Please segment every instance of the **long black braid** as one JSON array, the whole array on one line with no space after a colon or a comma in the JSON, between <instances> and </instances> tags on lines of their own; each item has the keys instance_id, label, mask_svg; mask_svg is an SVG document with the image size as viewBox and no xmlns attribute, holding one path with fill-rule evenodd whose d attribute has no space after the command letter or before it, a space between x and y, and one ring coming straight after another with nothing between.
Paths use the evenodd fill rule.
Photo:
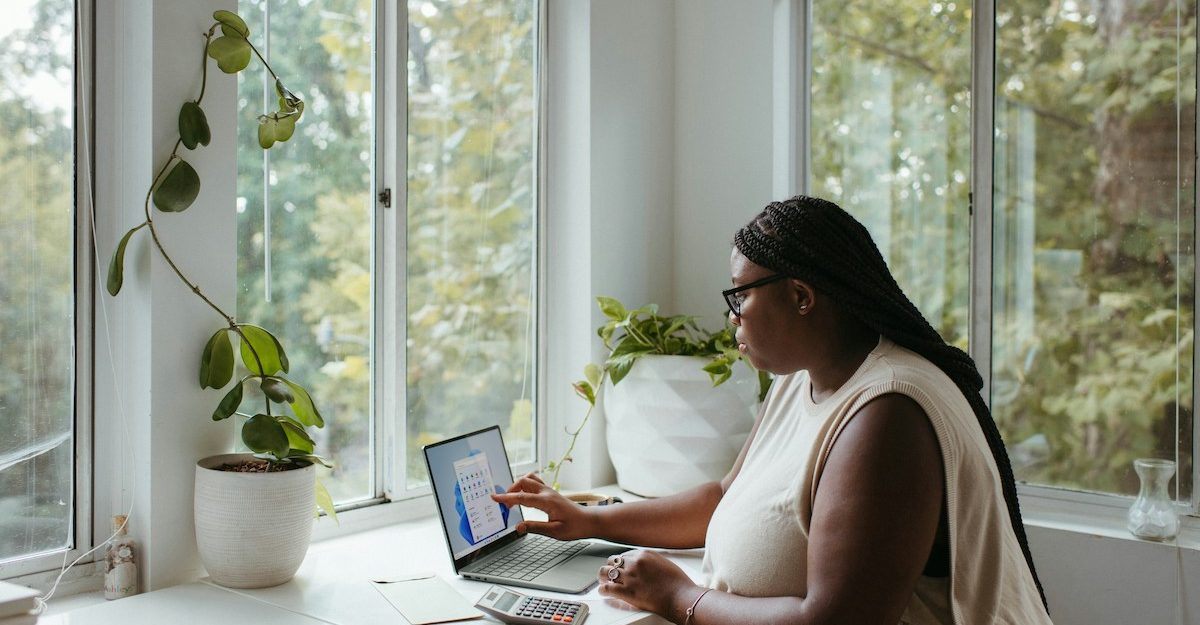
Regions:
<instances>
[{"instance_id":1,"label":"long black braid","mask_svg":"<svg viewBox=\"0 0 1200 625\"><path fill-rule=\"evenodd\" d=\"M807 196L797 196L783 202L772 202L753 220L735 234L734 244L740 253L756 264L783 274L807 281L873 330L931 361L954 382L970 404L986 438L998 468L1010 519L1044 606L1047 602L1035 568L1021 517L1012 468L1000 433L980 393L984 382L971 357L961 349L947 344L905 295L895 280L866 228L848 213L832 202Z\"/></svg>"}]
</instances>

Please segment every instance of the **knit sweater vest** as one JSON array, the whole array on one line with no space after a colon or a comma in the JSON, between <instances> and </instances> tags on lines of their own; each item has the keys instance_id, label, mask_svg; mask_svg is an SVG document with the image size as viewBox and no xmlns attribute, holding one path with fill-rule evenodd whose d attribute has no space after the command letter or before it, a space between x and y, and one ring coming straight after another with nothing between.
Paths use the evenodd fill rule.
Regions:
<instances>
[{"instance_id":1,"label":"knit sweater vest","mask_svg":"<svg viewBox=\"0 0 1200 625\"><path fill-rule=\"evenodd\" d=\"M814 402L806 371L776 378L762 408L761 421L739 473L719 503L708 526L703 569L710 587L742 596L806 596L808 538L816 491L828 458L840 433L866 403L881 395L894 393L909 397L924 410L936 434L943 460L951 565L948 579L921 577L900 623L915 625L1037 625L1050 623L1010 522L996 465L973 411L953 381L928 360L883 338L845 385L819 403ZM863 600L870 600L872 589L863 588Z\"/></svg>"}]
</instances>

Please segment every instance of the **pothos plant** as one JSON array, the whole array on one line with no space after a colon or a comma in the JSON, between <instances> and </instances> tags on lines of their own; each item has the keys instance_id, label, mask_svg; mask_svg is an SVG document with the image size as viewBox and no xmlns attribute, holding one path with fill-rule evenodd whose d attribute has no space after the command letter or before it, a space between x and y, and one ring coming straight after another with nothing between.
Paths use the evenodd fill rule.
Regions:
<instances>
[{"instance_id":1,"label":"pothos plant","mask_svg":"<svg viewBox=\"0 0 1200 625\"><path fill-rule=\"evenodd\" d=\"M221 399L211 417L216 422L238 415L247 419L241 429L242 441L256 456L268 462L267 470L278 470L318 463L331 468L329 461L315 454L315 443L306 428L321 428L325 423L308 390L288 377L290 364L279 338L261 326L237 320L203 293L198 285L183 273L166 249L157 230L151 204L161 213L179 213L189 208L199 194L201 182L197 172L180 154L181 145L190 151L209 144L212 133L202 106L208 79L208 57L214 60L221 71L230 75L244 70L256 56L274 79L280 110L259 116L258 141L263 150L290 139L304 110L304 102L286 87L250 40L250 31L243 19L233 12L220 10L213 13L214 23L204 34L202 78L197 99L183 102L178 119L179 137L166 161L156 174L144 199L144 221L126 232L118 243L108 268L106 287L110 295L116 296L123 286L123 257L131 237L145 228L155 248L185 286L225 322L209 339L202 350L199 371L200 388L224 389L233 378L236 362L232 336L238 340L237 354L246 372ZM262 411L251 414L239 411L243 401L243 388L248 383L257 384L265 396ZM317 499L320 509L334 515L331 496L318 480ZM288 405L292 411L290 415L274 409L273 404Z\"/></svg>"},{"instance_id":2,"label":"pothos plant","mask_svg":"<svg viewBox=\"0 0 1200 625\"><path fill-rule=\"evenodd\" d=\"M701 369L708 374L714 387L731 378L732 368L740 359L749 367L738 350L733 328L727 323L719 330L710 332L699 327L694 315L659 316L657 305L652 303L630 310L615 298L599 296L597 302L607 321L596 331L608 352L603 365L589 363L584 368L585 379L573 383L575 393L589 404L584 417L574 430L567 430L570 440L567 449L558 460L549 462L543 470L551 473L552 489L560 489L559 474L564 464L572 461L571 454L596 405L597 395L607 379L614 387L625 378L637 360L646 355L666 355L693 356L709 359ZM765 371L757 371L759 383L759 401L764 398L772 380Z\"/></svg>"}]
</instances>

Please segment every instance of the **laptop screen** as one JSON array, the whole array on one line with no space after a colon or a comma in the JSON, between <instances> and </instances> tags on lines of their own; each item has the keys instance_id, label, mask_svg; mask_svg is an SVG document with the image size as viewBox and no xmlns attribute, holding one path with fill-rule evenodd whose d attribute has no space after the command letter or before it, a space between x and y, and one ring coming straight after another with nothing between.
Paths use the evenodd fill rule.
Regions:
<instances>
[{"instance_id":1,"label":"laptop screen","mask_svg":"<svg viewBox=\"0 0 1200 625\"><path fill-rule=\"evenodd\" d=\"M464 558L515 533L516 525L523 520L519 507L510 510L492 500L490 494L506 491L514 482L499 427L493 426L486 429L457 437L424 447L424 452L434 494L445 533L456 565Z\"/></svg>"}]
</instances>

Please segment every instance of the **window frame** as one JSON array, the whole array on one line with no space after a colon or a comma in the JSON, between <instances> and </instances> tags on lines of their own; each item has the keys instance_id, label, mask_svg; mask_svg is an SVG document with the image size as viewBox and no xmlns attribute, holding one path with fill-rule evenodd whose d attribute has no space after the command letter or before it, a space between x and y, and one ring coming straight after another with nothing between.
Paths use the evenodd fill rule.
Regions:
<instances>
[{"instance_id":1,"label":"window frame","mask_svg":"<svg viewBox=\"0 0 1200 625\"><path fill-rule=\"evenodd\" d=\"M431 487L407 488L407 387L405 381L407 329L406 318L407 192L407 143L408 97L407 91L408 3L376 0L373 86L375 93L375 126L373 195L376 199L372 246L373 277L371 414L372 447L376 496L338 507L340 524L317 523L313 539L322 540L425 515L431 513ZM511 465L515 476L537 469L545 456L547 428L542 413L545 403L545 308L546 250L545 161L547 84L546 71L548 2L537 0L536 107L534 156L535 168L534 278L537 286L533 306L535 323L534 348L534 460ZM391 207L385 205L379 198L384 191L390 191Z\"/></svg>"},{"instance_id":2,"label":"window frame","mask_svg":"<svg viewBox=\"0 0 1200 625\"><path fill-rule=\"evenodd\" d=\"M74 177L73 278L74 303L73 390L73 464L71 538L68 548L28 555L0 565L0 578L48 586L64 563L86 555L80 562L89 563L102 559L88 552L96 545L102 544L108 537L97 511L107 509L94 490L93 443L95 436L94 403L95 269L97 261L94 249L94 187L95 123L94 114L95 0L74 0L73 57L73 136L72 151Z\"/></svg>"},{"instance_id":3,"label":"window frame","mask_svg":"<svg viewBox=\"0 0 1200 625\"><path fill-rule=\"evenodd\" d=\"M995 3L988 0L971 0L972 19L971 50L971 162L969 204L966 208L970 213L970 299L968 329L969 351L984 381L981 393L990 407L992 337L993 237L993 177L996 50L995 45ZM776 72L776 80L786 79L790 87L777 90L773 103L777 111L790 111L798 121L790 121L788 137L776 137L776 157L780 156L779 142L789 142L797 148L786 156L791 169L799 171L797 183L788 189L780 188L781 178L776 172L776 195L781 196L792 192L807 193L810 187L811 165L808 128L811 121L812 63L790 61L785 55L791 50L806 60L811 58L811 28L813 0L776 0L776 17L788 16L784 27L776 25L775 58L777 64L792 62L793 72ZM1018 483L1018 492L1027 510L1054 519L1070 518L1076 523L1123 527L1125 513L1133 497L1112 493L1100 493L1053 486ZM1191 500L1177 504L1183 517L1183 533L1200 532L1200 462L1193 462ZM1200 458L1200 419L1193 419L1192 458ZM1192 389L1200 389L1200 372L1193 366ZM1196 111L1196 143L1200 146L1200 111ZM1195 206L1200 206L1200 186L1193 185ZM1194 310L1200 310L1200 289L1193 296ZM1196 179L1200 180L1200 158L1194 162ZM1200 263L1195 263L1195 278L1200 284ZM800 95L789 101L789 94L798 90ZM1193 330L1200 328L1199 317L1192 325ZM1200 51L1195 60L1200 62Z\"/></svg>"}]
</instances>

